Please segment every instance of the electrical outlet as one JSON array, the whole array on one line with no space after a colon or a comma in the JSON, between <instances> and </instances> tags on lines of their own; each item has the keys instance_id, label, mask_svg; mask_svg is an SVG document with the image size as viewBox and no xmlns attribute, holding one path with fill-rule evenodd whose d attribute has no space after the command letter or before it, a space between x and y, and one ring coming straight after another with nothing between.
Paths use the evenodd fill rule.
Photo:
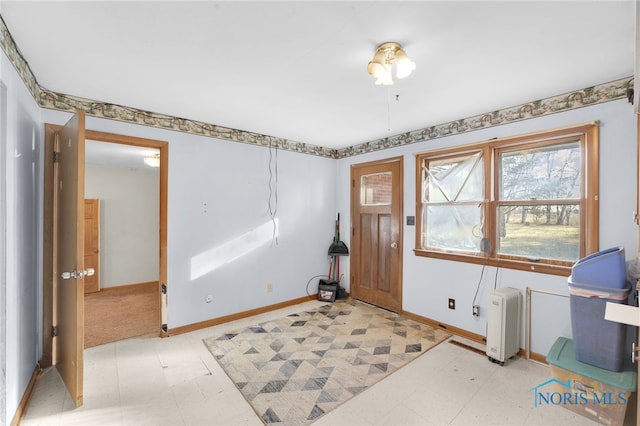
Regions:
<instances>
[{"instance_id":1,"label":"electrical outlet","mask_svg":"<svg viewBox=\"0 0 640 426\"><path fill-rule=\"evenodd\" d=\"M455 299L451 298L449 298L448 301L448 308L454 310L455 310Z\"/></svg>"},{"instance_id":2,"label":"electrical outlet","mask_svg":"<svg viewBox=\"0 0 640 426\"><path fill-rule=\"evenodd\" d=\"M479 316L479 305L473 305L473 316Z\"/></svg>"},{"instance_id":3,"label":"electrical outlet","mask_svg":"<svg viewBox=\"0 0 640 426\"><path fill-rule=\"evenodd\" d=\"M273 285L272 283L268 283L267 286L267 292L269 292L269 293L273 291Z\"/></svg>"}]
</instances>

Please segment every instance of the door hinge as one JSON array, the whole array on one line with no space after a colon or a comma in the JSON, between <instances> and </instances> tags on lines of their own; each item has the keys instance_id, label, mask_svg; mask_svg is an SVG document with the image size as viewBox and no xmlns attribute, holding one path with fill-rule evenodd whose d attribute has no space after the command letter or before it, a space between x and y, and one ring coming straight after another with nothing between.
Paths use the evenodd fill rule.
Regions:
<instances>
[{"instance_id":1,"label":"door hinge","mask_svg":"<svg viewBox=\"0 0 640 426\"><path fill-rule=\"evenodd\" d=\"M58 335L58 327L56 326L52 326L51 331L51 337L57 337Z\"/></svg>"},{"instance_id":2,"label":"door hinge","mask_svg":"<svg viewBox=\"0 0 640 426\"><path fill-rule=\"evenodd\" d=\"M161 286L161 290L162 294L167 294L167 285L163 283Z\"/></svg>"},{"instance_id":3,"label":"door hinge","mask_svg":"<svg viewBox=\"0 0 640 426\"><path fill-rule=\"evenodd\" d=\"M56 163L60 161L60 152L56 151L54 151L53 154L53 163Z\"/></svg>"}]
</instances>

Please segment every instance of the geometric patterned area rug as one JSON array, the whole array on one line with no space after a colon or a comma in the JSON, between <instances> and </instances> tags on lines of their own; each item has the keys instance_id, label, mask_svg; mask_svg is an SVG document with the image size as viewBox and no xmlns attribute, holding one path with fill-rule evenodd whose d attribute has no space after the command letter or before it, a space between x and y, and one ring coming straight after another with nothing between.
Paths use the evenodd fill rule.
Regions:
<instances>
[{"instance_id":1,"label":"geometric patterned area rug","mask_svg":"<svg viewBox=\"0 0 640 426\"><path fill-rule=\"evenodd\" d=\"M450 336L446 332L367 304L349 299L262 323L204 339L204 343L265 424L304 425L312 422L405 365Z\"/></svg>"}]
</instances>

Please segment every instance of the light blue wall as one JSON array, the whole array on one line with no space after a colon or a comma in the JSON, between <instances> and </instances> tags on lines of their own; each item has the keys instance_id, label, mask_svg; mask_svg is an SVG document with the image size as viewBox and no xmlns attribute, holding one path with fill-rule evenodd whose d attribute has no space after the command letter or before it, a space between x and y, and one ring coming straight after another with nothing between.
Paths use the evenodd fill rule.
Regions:
<instances>
[{"instance_id":1,"label":"light blue wall","mask_svg":"<svg viewBox=\"0 0 640 426\"><path fill-rule=\"evenodd\" d=\"M278 230L277 239L273 237L273 223L269 214L269 177L272 183L272 210L276 210L275 175L275 151L271 151L272 169L269 173L270 154L268 149L253 146L184 137L182 141L171 146L169 233L170 327L178 326L305 296L307 282L311 277L328 271L327 252L332 236L335 207L334 182L335 160L283 151L277 153L277 208ZM201 277L191 263L199 256L262 226L267 237L259 248ZM214 296L211 305L204 302L207 294ZM268 283L273 284L273 292L267 293Z\"/></svg>"},{"instance_id":2,"label":"light blue wall","mask_svg":"<svg viewBox=\"0 0 640 426\"><path fill-rule=\"evenodd\" d=\"M4 54L0 55L0 83L4 86L2 91L0 145L0 252L0 334L2 338L0 350L0 366L2 370L0 381L0 394L4 403L0 419L0 423L10 423L41 355L41 312L42 228L42 177L41 173L43 128L41 120L41 111Z\"/></svg>"},{"instance_id":3,"label":"light blue wall","mask_svg":"<svg viewBox=\"0 0 640 426\"><path fill-rule=\"evenodd\" d=\"M337 170L337 204L339 210L348 213L350 208L349 195L350 165L395 156L404 156L404 216L415 215L415 153L483 141L496 137L504 137L598 120L600 121L600 243L602 249L615 246L625 246L627 260L635 259L637 252L637 228L632 219L636 206L636 121L632 106L625 99L580 109L463 134L338 160ZM527 287L567 294L567 278L521 271L488 267L479 286L477 303L481 306L480 317L472 316L473 299L481 276L482 267L477 265L414 256L415 240L415 226L406 226L405 220L403 255L403 309L407 311L482 335L486 335L486 307L489 294L495 284L499 287L514 287L521 290L524 298ZM545 355L558 336L571 336L569 302L567 298L534 293L532 297L531 351ZM447 306L448 298L456 298L456 310L450 310ZM349 214L345 214L343 224L346 230L350 225ZM524 339L524 314L523 310L523 334ZM347 232L343 239L349 240Z\"/></svg>"}]
</instances>

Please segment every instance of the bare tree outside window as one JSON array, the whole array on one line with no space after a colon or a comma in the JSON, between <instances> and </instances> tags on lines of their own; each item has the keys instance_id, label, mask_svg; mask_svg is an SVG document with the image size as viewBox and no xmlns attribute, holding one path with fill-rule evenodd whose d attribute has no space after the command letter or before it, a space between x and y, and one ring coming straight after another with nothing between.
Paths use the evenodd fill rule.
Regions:
<instances>
[{"instance_id":1,"label":"bare tree outside window","mask_svg":"<svg viewBox=\"0 0 640 426\"><path fill-rule=\"evenodd\" d=\"M499 253L526 257L532 259L550 259L575 261L579 258L580 230L579 206L580 200L581 164L580 145L578 141L559 145L555 144L534 149L499 152L499 195L498 205ZM507 200L509 204L501 204Z\"/></svg>"}]
</instances>

